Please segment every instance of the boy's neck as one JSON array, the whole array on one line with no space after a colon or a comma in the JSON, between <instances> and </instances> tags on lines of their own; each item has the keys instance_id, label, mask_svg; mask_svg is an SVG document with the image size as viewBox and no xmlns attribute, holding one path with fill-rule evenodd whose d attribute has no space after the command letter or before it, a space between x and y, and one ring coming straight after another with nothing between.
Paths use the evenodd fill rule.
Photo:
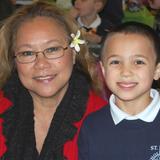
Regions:
<instances>
[{"instance_id":1,"label":"boy's neck","mask_svg":"<svg viewBox=\"0 0 160 160\"><path fill-rule=\"evenodd\" d=\"M82 17L80 17L80 18L82 22L85 26L89 26L96 20L97 16L97 14L88 16Z\"/></svg>"},{"instance_id":2,"label":"boy's neck","mask_svg":"<svg viewBox=\"0 0 160 160\"><path fill-rule=\"evenodd\" d=\"M147 106L151 103L152 99L151 97L148 97L148 99L140 101L136 101L132 102L128 101L129 102L123 102L118 100L116 105L119 106L120 109L126 113L133 116L134 115L136 115L140 113L144 110L145 110Z\"/></svg>"}]
</instances>

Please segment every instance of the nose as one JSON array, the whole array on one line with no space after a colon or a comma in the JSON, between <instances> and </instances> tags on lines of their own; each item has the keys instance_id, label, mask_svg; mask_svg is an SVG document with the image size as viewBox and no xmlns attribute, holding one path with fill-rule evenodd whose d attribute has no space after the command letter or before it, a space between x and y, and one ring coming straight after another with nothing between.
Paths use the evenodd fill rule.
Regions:
<instances>
[{"instance_id":1,"label":"nose","mask_svg":"<svg viewBox=\"0 0 160 160\"><path fill-rule=\"evenodd\" d=\"M50 67L50 65L49 60L45 57L43 53L38 53L40 54L37 54L35 62L35 68L38 69L42 69Z\"/></svg>"},{"instance_id":2,"label":"nose","mask_svg":"<svg viewBox=\"0 0 160 160\"><path fill-rule=\"evenodd\" d=\"M121 67L121 75L124 77L128 77L132 75L132 66L128 64L123 64Z\"/></svg>"}]
</instances>

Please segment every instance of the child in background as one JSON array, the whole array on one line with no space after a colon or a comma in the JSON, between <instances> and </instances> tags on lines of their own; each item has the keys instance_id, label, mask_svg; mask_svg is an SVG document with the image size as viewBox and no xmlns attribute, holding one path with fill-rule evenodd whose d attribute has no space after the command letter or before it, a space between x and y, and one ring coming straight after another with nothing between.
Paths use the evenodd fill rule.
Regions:
<instances>
[{"instance_id":1,"label":"child in background","mask_svg":"<svg viewBox=\"0 0 160 160\"><path fill-rule=\"evenodd\" d=\"M142 0L126 0L126 3L124 9L124 16L122 20L122 22L126 22L133 21L141 23L143 23L150 26L150 27L154 27L155 19L151 12L150 11L142 2Z\"/></svg>"},{"instance_id":2,"label":"child in background","mask_svg":"<svg viewBox=\"0 0 160 160\"><path fill-rule=\"evenodd\" d=\"M86 37L87 40L92 43L99 43L101 42L101 38L96 32L98 27L101 23L101 19L99 15L98 14L103 8L105 5L107 0L76 0L74 3L74 7L72 9L70 13L71 14L76 18L80 27L84 30Z\"/></svg>"},{"instance_id":3,"label":"child in background","mask_svg":"<svg viewBox=\"0 0 160 160\"><path fill-rule=\"evenodd\" d=\"M160 159L160 115L159 108L160 110L160 96L158 91L151 88L153 79L158 80L160 76L160 51L159 38L153 29L146 25L136 22L129 22L123 24L113 31L108 34L103 47L101 58L101 66L104 77L108 87L113 93L110 97L109 101L109 105L97 112L92 114L85 120L81 129L78 142L79 148L79 160L132 160L147 160Z\"/></svg>"}]
</instances>

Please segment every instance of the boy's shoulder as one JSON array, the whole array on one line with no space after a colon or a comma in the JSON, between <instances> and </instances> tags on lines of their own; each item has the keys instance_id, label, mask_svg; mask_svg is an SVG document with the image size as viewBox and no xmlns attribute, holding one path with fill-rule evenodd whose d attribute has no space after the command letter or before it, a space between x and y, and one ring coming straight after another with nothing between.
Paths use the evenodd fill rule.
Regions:
<instances>
[{"instance_id":1,"label":"boy's shoulder","mask_svg":"<svg viewBox=\"0 0 160 160\"><path fill-rule=\"evenodd\" d=\"M111 120L110 107L109 105L106 105L100 109L99 110L92 113L87 116L84 121L85 124L92 124L96 125L98 123L104 122L103 123L106 121L109 121L110 118Z\"/></svg>"}]
</instances>

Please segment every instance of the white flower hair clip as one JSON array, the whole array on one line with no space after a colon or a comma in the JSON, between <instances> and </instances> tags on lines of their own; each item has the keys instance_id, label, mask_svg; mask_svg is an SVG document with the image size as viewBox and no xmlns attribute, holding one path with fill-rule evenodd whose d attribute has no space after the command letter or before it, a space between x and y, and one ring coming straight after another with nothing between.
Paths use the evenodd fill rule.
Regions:
<instances>
[{"instance_id":1,"label":"white flower hair clip","mask_svg":"<svg viewBox=\"0 0 160 160\"><path fill-rule=\"evenodd\" d=\"M84 44L85 42L85 40L80 39L79 40L80 36L81 33L79 29L76 34L76 35L72 33L71 36L73 39L70 45L70 47L75 49L76 52L79 52L80 51L80 47L79 44Z\"/></svg>"}]
</instances>

